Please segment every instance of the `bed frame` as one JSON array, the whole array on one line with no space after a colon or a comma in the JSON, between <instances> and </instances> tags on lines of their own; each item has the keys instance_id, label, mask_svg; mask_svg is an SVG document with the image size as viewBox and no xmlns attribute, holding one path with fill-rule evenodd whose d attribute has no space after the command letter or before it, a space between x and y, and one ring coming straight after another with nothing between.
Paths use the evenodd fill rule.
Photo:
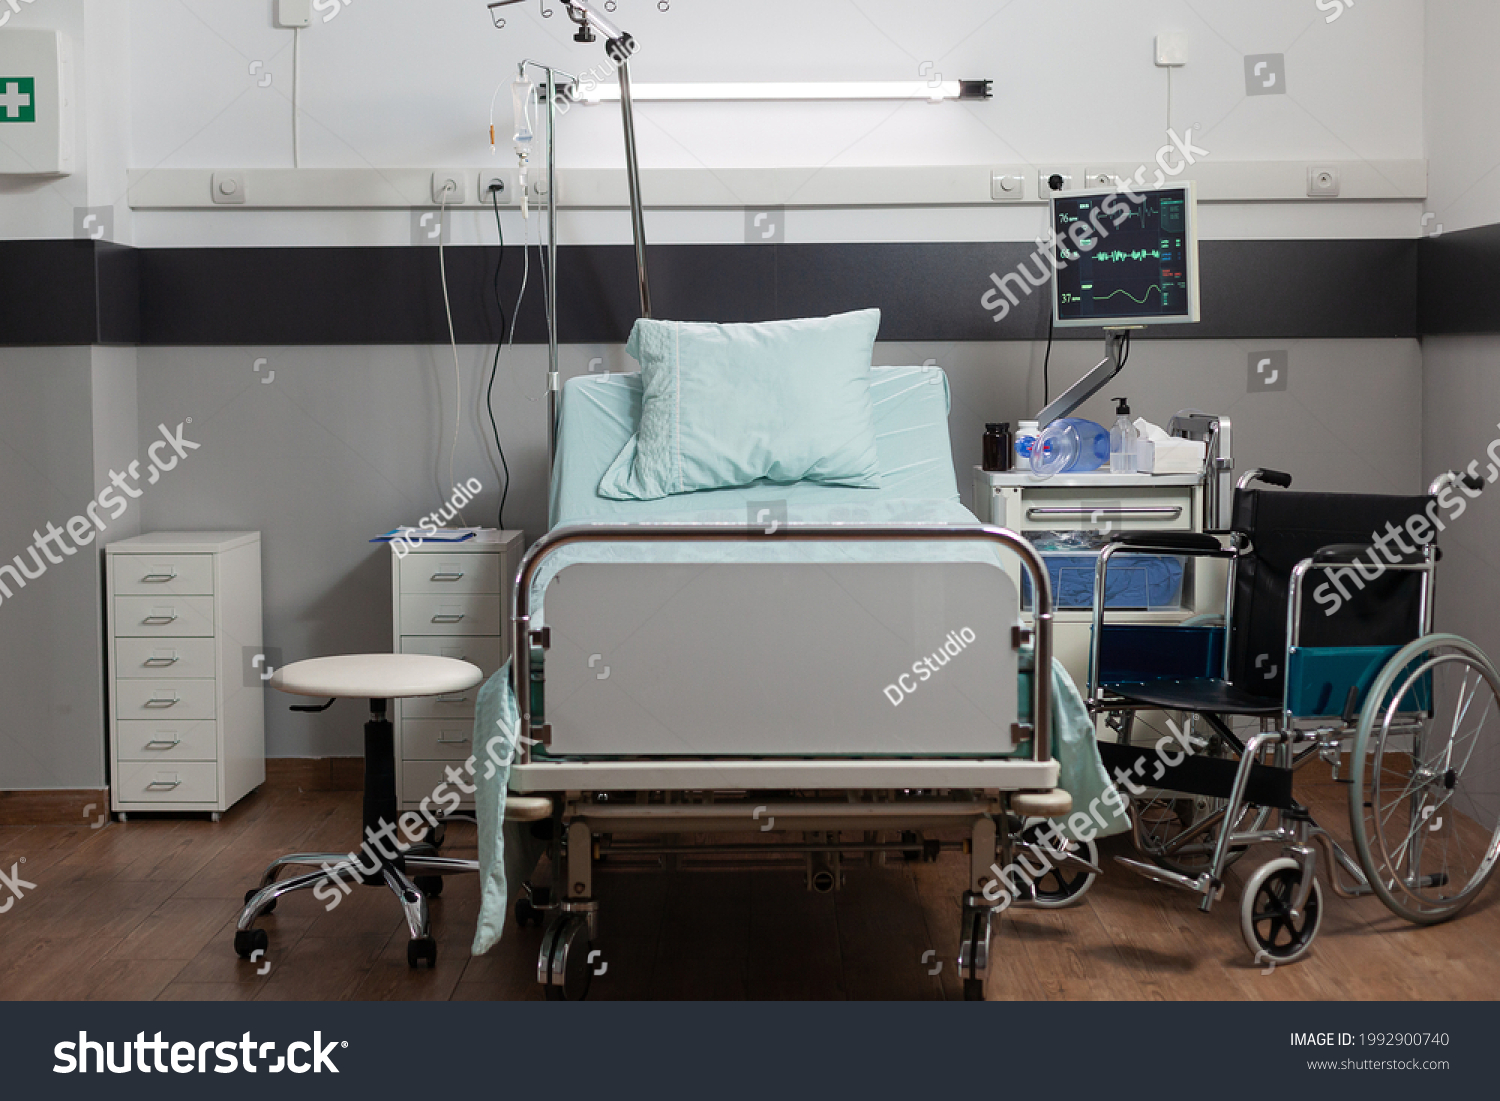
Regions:
<instances>
[{"instance_id":1,"label":"bed frame","mask_svg":"<svg viewBox=\"0 0 1500 1101\"><path fill-rule=\"evenodd\" d=\"M520 795L551 796L553 889L532 889L516 908L520 920L548 918L537 973L550 999L582 998L593 974L599 928L593 881L596 859L615 867L686 867L695 861L753 867L801 865L813 890L835 890L846 856L933 858L943 849L961 849L969 855L970 873L961 908L959 967L967 998L982 998L994 904L984 889L1027 843L1014 835L1021 820L1066 814L1072 807L1051 752L1052 599L1047 569L1031 546L1015 532L986 526L787 526L772 534L750 525L602 524L559 527L535 543L522 560L513 596L513 685L520 713L519 748L509 787ZM849 702L858 719L836 733L840 752L777 736L775 715L757 725L759 741L748 741L743 723L685 738L652 719L623 713L608 731L585 730L590 710L557 700L547 715L548 670L567 656L569 702L595 682L627 673L586 649L609 632L590 634L585 599L533 630L532 587L542 566L557 551L583 543L775 542L978 543L1017 555L1032 579L1036 602L1033 632L1019 626L1015 585L998 563L921 563L930 584L950 587L990 643L971 658L997 661L988 673L1003 689L977 701L956 699L981 682L944 667L899 707L880 699L872 710L868 681ZM701 698L703 676L734 706L749 684L772 683L779 698L797 702L832 690L816 652L822 635L802 626L807 579L792 577L799 568L821 571L858 605L871 590L870 563L771 563L734 566L701 591L719 592L723 603L680 600L669 625L650 633L651 674L643 679L654 700L678 690ZM778 650L759 665L711 666L702 642L725 632L724 609L759 606L765 623L786 625ZM964 712L991 722L988 754L969 735L930 735L939 752L919 752L921 717ZM640 571L681 569L670 564L586 563L589 600L615 583L641 586ZM1019 651L1027 642L1035 647L1029 719L1023 723L1014 689ZM906 656L888 675L910 668L910 641L851 639L862 662L890 652ZM967 828L964 842L927 837L929 830ZM699 835L747 834L743 841L694 838ZM1091 868L1073 855L1048 851L1047 856ZM900 831L899 840L882 840L882 831ZM534 664L533 647L550 654ZM767 599L785 603L765 611Z\"/></svg>"}]
</instances>

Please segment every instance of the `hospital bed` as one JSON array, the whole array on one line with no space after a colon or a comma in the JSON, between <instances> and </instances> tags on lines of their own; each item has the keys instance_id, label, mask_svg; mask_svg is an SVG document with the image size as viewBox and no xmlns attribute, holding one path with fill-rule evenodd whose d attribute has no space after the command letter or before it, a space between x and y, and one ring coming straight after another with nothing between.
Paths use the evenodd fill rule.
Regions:
<instances>
[{"instance_id":1,"label":"hospital bed","mask_svg":"<svg viewBox=\"0 0 1500 1101\"><path fill-rule=\"evenodd\" d=\"M1122 743L1101 745L1105 761L1131 793L1132 836L1145 861L1116 858L1144 876L1196 893L1205 912L1222 896L1228 867L1258 844L1280 844L1282 854L1249 874L1240 899L1240 932L1258 964L1291 963L1308 953L1322 923L1324 881L1343 898L1376 894L1394 914L1425 925L1454 917L1472 902L1492 874L1500 848L1500 793L1494 775L1500 719L1500 677L1479 647L1457 636L1431 633L1438 534L1482 488L1479 478L1446 473L1420 496L1296 493L1283 472L1252 470L1239 479L1226 544L1209 534L1139 533L1120 537L1099 556L1098 575L1122 555L1170 553L1227 560L1226 617L1174 627L1107 624L1105 607L1095 598L1090 707L1121 729ZM1352 857L1293 794L1293 774L1317 759L1331 764L1333 779L1348 784ZM1172 726L1140 735L1145 714L1171 716Z\"/></svg>"},{"instance_id":2,"label":"hospital bed","mask_svg":"<svg viewBox=\"0 0 1500 1101\"><path fill-rule=\"evenodd\" d=\"M874 368L870 379L883 485L877 490L794 484L705 491L648 502L606 500L596 492L601 474L635 429L642 400L638 374L571 379L564 390L551 501L552 528L525 556L514 593L512 664L481 691L475 738L483 897L475 953L491 948L505 924L511 890L530 875L540 842L551 851L552 886L515 901L518 921L546 921L537 974L549 998L582 998L592 977L601 924L594 875L615 867L687 867L707 861L802 868L812 890L835 890L850 863L963 850L970 868L961 902L959 966L967 998L981 997L998 894L991 883L1020 854L1060 874L1010 877L1030 902L1069 902L1098 872L1072 839L1040 836L1036 823L1108 790L1083 702L1051 661L1050 587L1046 569L1028 543L1013 532L982 526L958 503L947 426L947 379L934 368ZM1036 613L1023 625L1009 567L1018 559L1032 580Z\"/></svg>"}]
</instances>

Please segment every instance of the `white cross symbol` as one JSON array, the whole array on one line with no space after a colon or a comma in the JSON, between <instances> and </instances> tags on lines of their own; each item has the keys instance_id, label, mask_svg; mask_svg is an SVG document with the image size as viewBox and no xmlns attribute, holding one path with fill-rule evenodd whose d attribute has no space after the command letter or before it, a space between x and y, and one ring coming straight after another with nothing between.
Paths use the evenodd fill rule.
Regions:
<instances>
[{"instance_id":1,"label":"white cross symbol","mask_svg":"<svg viewBox=\"0 0 1500 1101\"><path fill-rule=\"evenodd\" d=\"M4 108L8 118L15 119L20 118L21 108L32 106L32 95L20 92L20 83L7 83L5 87L4 95L0 95L0 107Z\"/></svg>"}]
</instances>

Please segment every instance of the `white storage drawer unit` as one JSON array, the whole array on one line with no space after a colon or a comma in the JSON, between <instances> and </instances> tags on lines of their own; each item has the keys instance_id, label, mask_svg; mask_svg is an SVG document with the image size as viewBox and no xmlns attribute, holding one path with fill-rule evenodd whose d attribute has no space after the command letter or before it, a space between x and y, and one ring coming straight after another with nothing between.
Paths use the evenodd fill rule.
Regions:
<instances>
[{"instance_id":1,"label":"white storage drawer unit","mask_svg":"<svg viewBox=\"0 0 1500 1101\"><path fill-rule=\"evenodd\" d=\"M469 661L490 677L508 658L508 623L512 587L524 547L522 532L489 530L464 543L427 542L412 548L392 543L393 652L442 656ZM447 696L395 700L397 790L401 810L415 809L445 781L445 767L465 761L475 750L472 740L475 705L480 686Z\"/></svg>"},{"instance_id":2,"label":"white storage drawer unit","mask_svg":"<svg viewBox=\"0 0 1500 1101\"><path fill-rule=\"evenodd\" d=\"M145 535L106 546L110 704L111 807L123 820L130 811L200 811L217 816L264 782L264 686L247 682L248 657L263 647L259 532L182 532Z\"/></svg>"},{"instance_id":3,"label":"white storage drawer unit","mask_svg":"<svg viewBox=\"0 0 1500 1101\"><path fill-rule=\"evenodd\" d=\"M1200 475L1116 475L1106 471L1038 479L1028 471L990 472L974 468L975 513L982 522L1012 529L1033 540L1041 533L1100 533L1148 531L1201 532L1205 527L1205 488ZM1110 612L1109 621L1173 625L1202 612L1222 612L1224 573L1220 563L1184 559L1184 578L1179 600L1170 608ZM1088 682L1092 627L1092 610L1061 609L1054 612L1053 651L1081 690ZM1022 584L1019 558L1007 557L1018 587ZM1110 568L1113 574L1127 560L1117 558Z\"/></svg>"}]
</instances>

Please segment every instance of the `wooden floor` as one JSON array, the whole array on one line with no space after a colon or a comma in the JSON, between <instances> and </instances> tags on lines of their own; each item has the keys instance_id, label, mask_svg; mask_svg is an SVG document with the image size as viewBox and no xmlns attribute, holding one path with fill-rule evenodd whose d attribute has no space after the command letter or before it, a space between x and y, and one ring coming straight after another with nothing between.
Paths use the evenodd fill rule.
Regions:
<instances>
[{"instance_id":1,"label":"wooden floor","mask_svg":"<svg viewBox=\"0 0 1500 1101\"><path fill-rule=\"evenodd\" d=\"M407 969L406 933L394 901L385 890L359 889L330 913L310 892L289 897L262 924L271 934L268 957L254 964L238 960L231 946L236 909L270 857L296 850L347 850L357 838L360 807L357 792L287 792L252 795L215 825L199 818L143 820L103 827L0 827L0 868L37 885L0 917L0 997L7 999L526 999L540 996L534 977L540 929L509 927L500 946L485 958L468 955L478 903L474 878L453 877L433 907L440 957L435 971ZM795 872L598 875L606 974L595 980L591 997L603 999L941 999L961 996L954 963L965 858L946 853L937 863L850 869L845 889L833 895L810 895ZM1138 879L1108 859L1127 848L1115 840L1103 846L1107 874L1079 906L1059 911L1012 909L998 921L987 992L990 999L1492 999L1500 985L1500 887L1493 886L1458 921L1424 929L1404 924L1371 898L1349 903L1328 895L1322 933L1310 958L1267 974L1251 962L1238 932L1239 869L1216 912L1204 916L1190 896ZM1298 784L1323 824L1343 834L1345 787ZM472 853L473 827L454 824L447 849L452 856ZM1250 868L1275 853L1267 849L1241 862Z\"/></svg>"}]
</instances>

